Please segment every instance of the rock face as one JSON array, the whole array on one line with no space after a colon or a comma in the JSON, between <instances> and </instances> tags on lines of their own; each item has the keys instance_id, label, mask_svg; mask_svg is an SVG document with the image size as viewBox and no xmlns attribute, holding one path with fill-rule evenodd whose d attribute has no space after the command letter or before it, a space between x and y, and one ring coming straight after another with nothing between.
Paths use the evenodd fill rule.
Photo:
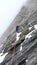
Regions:
<instances>
[{"instance_id":1,"label":"rock face","mask_svg":"<svg viewBox=\"0 0 37 65\"><path fill-rule=\"evenodd\" d=\"M6 31L1 38L0 43L1 47L0 48L0 52L1 54L2 50L4 55L7 51L8 53L4 59L5 60L1 63L0 64L1 65L13 65L11 64L16 65L37 65L37 27L34 26L37 26L37 0L31 0L29 1L27 6L23 5L20 11L17 15L14 20ZM17 42L16 39L16 26L21 26L23 30L22 29L22 33L19 35L19 39ZM20 27L19 29L21 29ZM4 51L3 52L3 50L4 50Z\"/></svg>"}]
</instances>

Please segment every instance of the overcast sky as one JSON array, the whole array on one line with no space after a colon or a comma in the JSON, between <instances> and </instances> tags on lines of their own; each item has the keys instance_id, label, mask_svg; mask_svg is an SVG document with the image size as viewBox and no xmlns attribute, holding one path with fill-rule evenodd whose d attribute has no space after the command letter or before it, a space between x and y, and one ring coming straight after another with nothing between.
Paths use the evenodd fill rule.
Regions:
<instances>
[{"instance_id":1,"label":"overcast sky","mask_svg":"<svg viewBox=\"0 0 37 65\"><path fill-rule=\"evenodd\" d=\"M0 0L0 38L1 36L8 27L16 15L19 11L24 2L26 3L27 0Z\"/></svg>"}]
</instances>

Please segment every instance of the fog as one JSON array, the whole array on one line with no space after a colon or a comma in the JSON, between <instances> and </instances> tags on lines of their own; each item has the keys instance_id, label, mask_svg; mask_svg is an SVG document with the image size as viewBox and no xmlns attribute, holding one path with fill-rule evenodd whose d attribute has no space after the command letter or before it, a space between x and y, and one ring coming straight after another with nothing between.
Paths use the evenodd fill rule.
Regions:
<instances>
[{"instance_id":1,"label":"fog","mask_svg":"<svg viewBox=\"0 0 37 65\"><path fill-rule=\"evenodd\" d=\"M25 5L27 0L0 0L0 38L2 35L8 27L15 17L19 11L25 1Z\"/></svg>"}]
</instances>

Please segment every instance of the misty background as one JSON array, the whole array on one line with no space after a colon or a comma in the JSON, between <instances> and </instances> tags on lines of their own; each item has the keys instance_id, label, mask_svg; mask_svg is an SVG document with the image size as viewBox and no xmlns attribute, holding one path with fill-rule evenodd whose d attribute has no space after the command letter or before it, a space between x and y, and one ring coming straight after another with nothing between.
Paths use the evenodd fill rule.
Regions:
<instances>
[{"instance_id":1,"label":"misty background","mask_svg":"<svg viewBox=\"0 0 37 65\"><path fill-rule=\"evenodd\" d=\"M20 9L22 6L24 2L26 5L27 0L0 0L0 38L2 36L5 31L11 23L20 10Z\"/></svg>"}]
</instances>

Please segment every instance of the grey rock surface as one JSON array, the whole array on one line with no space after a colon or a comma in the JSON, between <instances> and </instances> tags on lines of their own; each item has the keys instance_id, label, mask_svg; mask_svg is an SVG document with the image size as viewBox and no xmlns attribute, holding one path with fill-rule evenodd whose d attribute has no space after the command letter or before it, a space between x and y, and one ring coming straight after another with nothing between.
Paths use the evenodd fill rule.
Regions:
<instances>
[{"instance_id":1,"label":"grey rock surface","mask_svg":"<svg viewBox=\"0 0 37 65\"><path fill-rule=\"evenodd\" d=\"M16 52L15 52L15 56L14 56L14 64L13 65L18 65L18 63L20 63L20 59L22 62L23 58L25 58L27 55L29 60L30 59L30 60L26 63L26 65L32 65L32 62L34 65L37 65L37 60L36 59L37 59L37 54L36 53L37 53L37 29L36 30L34 29L34 25L37 24L37 0L29 0L27 6L23 5L19 13L17 15L11 24L5 32L1 38L0 40L0 54L2 52L2 50L4 50L4 53L8 52L8 55L5 57L4 61L2 64L3 65L4 62L4 65L10 65L11 59L12 59L12 56L14 54L13 50L14 46L16 47ZM20 35L20 39L18 41L16 41L16 27L18 25L23 27L23 31L22 34ZM27 39L25 40L25 36L30 32L34 30L35 30L32 34L32 37L30 39ZM23 45L22 55L20 51L21 42ZM30 56L35 54L36 59L34 59L34 57L32 58L31 59L29 58ZM30 31L29 28L30 26L33 27ZM30 50L30 51L25 52L26 50ZM36 53L33 52L36 52ZM35 63L34 63L35 60ZM27 45L25 46L25 45ZM32 47L33 47L33 48ZM35 50L36 49L36 50ZM29 56L28 55L29 55ZM31 59L32 59L32 60ZM33 59L34 59L34 60ZM32 60L33 60L33 61ZM1 65L1 64L0 64Z\"/></svg>"}]
</instances>

